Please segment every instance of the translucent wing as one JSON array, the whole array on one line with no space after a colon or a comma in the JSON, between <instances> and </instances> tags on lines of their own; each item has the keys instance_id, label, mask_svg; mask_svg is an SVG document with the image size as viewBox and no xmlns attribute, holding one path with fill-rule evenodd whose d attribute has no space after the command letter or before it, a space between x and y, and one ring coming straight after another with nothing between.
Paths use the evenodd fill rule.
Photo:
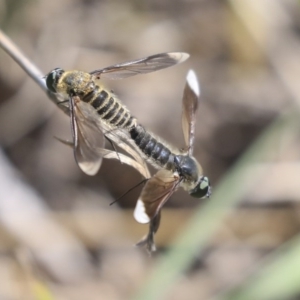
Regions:
<instances>
[{"instance_id":1,"label":"translucent wing","mask_svg":"<svg viewBox=\"0 0 300 300\"><path fill-rule=\"evenodd\" d=\"M131 166L141 173L142 177L149 178L150 174L145 162L139 154L130 143L128 134L120 129L112 130L108 125L103 122L93 107L75 97L74 97L70 106L71 116L72 130L74 138L74 148L75 158L80 168L88 175L94 175L99 169L101 164L102 158L109 159L117 159L121 162ZM133 159L123 154L112 151L104 148L104 136L124 150L133 157Z\"/></svg>"},{"instance_id":2,"label":"translucent wing","mask_svg":"<svg viewBox=\"0 0 300 300\"><path fill-rule=\"evenodd\" d=\"M136 144L131 140L128 134L128 132L122 129L106 130L104 129L105 125L106 124L102 124L102 131L105 132L105 136L106 136L120 148L124 150L130 155L131 155L138 164L140 168L136 168L134 164L130 165L135 168L146 178L150 178L150 176L151 176L146 163L145 161L138 152ZM102 121L98 121L99 124Z\"/></svg>"},{"instance_id":3,"label":"translucent wing","mask_svg":"<svg viewBox=\"0 0 300 300\"><path fill-rule=\"evenodd\" d=\"M148 73L169 67L182 62L186 60L189 56L189 54L180 52L172 52L168 53L163 53L150 56L144 58L126 62L118 64L101 69L90 72L90 74L95 75L98 79L101 77L111 79L121 79L139 74Z\"/></svg>"},{"instance_id":4,"label":"translucent wing","mask_svg":"<svg viewBox=\"0 0 300 300\"><path fill-rule=\"evenodd\" d=\"M105 159L113 159L118 160L122 163L126 164L134 168L138 171L139 171L142 176L146 178L149 178L149 174L148 169L146 172L143 164L142 166L141 164L130 157L121 153L118 153L114 151L103 148L94 148L94 151L98 154ZM73 148L74 146L73 142L56 137L54 138L56 139L64 144Z\"/></svg>"},{"instance_id":5,"label":"translucent wing","mask_svg":"<svg viewBox=\"0 0 300 300\"><path fill-rule=\"evenodd\" d=\"M95 150L100 154L101 154L104 159L114 159L118 160L122 163L126 164L136 169L143 177L148 178L149 178L150 174L147 167L146 169L144 165L138 162L130 157L121 153L117 153L117 152L106 149L101 148Z\"/></svg>"},{"instance_id":6,"label":"translucent wing","mask_svg":"<svg viewBox=\"0 0 300 300\"><path fill-rule=\"evenodd\" d=\"M180 183L180 179L178 175L167 170L163 169L157 172L153 177L148 180L137 202L134 212L134 216L137 222L145 224L150 222L157 215L164 204L177 189Z\"/></svg>"},{"instance_id":7,"label":"translucent wing","mask_svg":"<svg viewBox=\"0 0 300 300\"><path fill-rule=\"evenodd\" d=\"M95 150L98 148L103 148L105 142L103 134L98 130L96 126L86 118L82 112L79 105L81 102L78 96L70 98L70 106L71 124L73 139L75 160L82 171L88 175L95 175L98 171L101 165L102 160L102 156Z\"/></svg>"},{"instance_id":8,"label":"translucent wing","mask_svg":"<svg viewBox=\"0 0 300 300\"><path fill-rule=\"evenodd\" d=\"M188 148L188 154L192 156L193 150L194 141L195 133L195 113L197 109L199 96L200 96L200 91L197 78L193 70L190 70L187 75L187 79L183 95L183 100L182 121L182 125L185 142Z\"/></svg>"}]
</instances>

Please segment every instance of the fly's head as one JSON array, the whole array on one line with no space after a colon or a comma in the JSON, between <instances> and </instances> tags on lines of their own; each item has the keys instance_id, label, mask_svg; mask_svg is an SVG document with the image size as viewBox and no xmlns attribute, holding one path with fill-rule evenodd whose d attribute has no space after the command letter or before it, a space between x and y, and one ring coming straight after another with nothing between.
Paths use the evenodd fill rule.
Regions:
<instances>
[{"instance_id":1,"label":"fly's head","mask_svg":"<svg viewBox=\"0 0 300 300\"><path fill-rule=\"evenodd\" d=\"M192 197L199 198L205 198L211 196L211 188L210 183L208 177L202 175L202 169L198 162L192 157L187 155L177 155L174 159L177 171L183 180L182 183L182 187L189 192Z\"/></svg>"},{"instance_id":2,"label":"fly's head","mask_svg":"<svg viewBox=\"0 0 300 300\"><path fill-rule=\"evenodd\" d=\"M65 71L60 68L56 68L53 70L45 76L46 81L46 85L49 91L53 93L57 93L57 87L59 80Z\"/></svg>"},{"instance_id":3,"label":"fly's head","mask_svg":"<svg viewBox=\"0 0 300 300\"><path fill-rule=\"evenodd\" d=\"M211 193L211 188L209 179L205 176L201 176L200 175L199 180L195 187L191 190L189 192L192 197L199 198L205 198L210 197Z\"/></svg>"}]
</instances>

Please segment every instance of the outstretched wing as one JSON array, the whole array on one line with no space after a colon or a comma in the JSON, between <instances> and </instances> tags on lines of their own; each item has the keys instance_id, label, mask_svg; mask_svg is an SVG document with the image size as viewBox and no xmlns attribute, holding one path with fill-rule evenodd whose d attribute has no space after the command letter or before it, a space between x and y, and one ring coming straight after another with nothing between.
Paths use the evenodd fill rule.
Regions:
<instances>
[{"instance_id":1,"label":"outstretched wing","mask_svg":"<svg viewBox=\"0 0 300 300\"><path fill-rule=\"evenodd\" d=\"M194 143L195 133L195 114L197 109L200 93L200 89L198 83L197 77L193 70L190 70L188 73L185 87L183 95L182 123L182 127L185 141L186 145L188 148L188 154L192 156Z\"/></svg>"},{"instance_id":2,"label":"outstretched wing","mask_svg":"<svg viewBox=\"0 0 300 300\"><path fill-rule=\"evenodd\" d=\"M132 76L140 74L148 73L169 67L182 62L186 60L189 56L189 54L181 52L171 52L169 53L163 53L150 56L144 58L126 62L114 65L101 69L90 72L90 74L95 76L98 80L101 77L111 79L121 79Z\"/></svg>"},{"instance_id":3,"label":"outstretched wing","mask_svg":"<svg viewBox=\"0 0 300 300\"><path fill-rule=\"evenodd\" d=\"M138 200L134 212L134 216L137 222L145 224L150 222L159 212L162 207L179 186L180 181L180 177L176 174L164 169L157 172L154 176L149 179L144 187Z\"/></svg>"}]
</instances>

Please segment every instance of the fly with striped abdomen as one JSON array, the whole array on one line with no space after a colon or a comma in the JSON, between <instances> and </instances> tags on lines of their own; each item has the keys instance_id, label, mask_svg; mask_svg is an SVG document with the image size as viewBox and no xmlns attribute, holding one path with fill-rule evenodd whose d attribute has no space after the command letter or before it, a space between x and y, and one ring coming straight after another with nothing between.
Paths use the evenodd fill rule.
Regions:
<instances>
[{"instance_id":1,"label":"fly with striped abdomen","mask_svg":"<svg viewBox=\"0 0 300 300\"><path fill-rule=\"evenodd\" d=\"M187 191L192 196L198 198L205 198L210 196L211 190L209 179L203 175L201 166L193 156L195 124L195 115L198 105L198 101L200 94L200 90L196 76L191 69L188 74L183 96L182 125L187 151L182 151L170 146L166 143L158 140L155 136L149 133L140 125L138 125L130 131L131 137L145 155L159 171L152 177L147 182L137 202L134 214L135 219L141 223L150 223L149 232L137 245L146 245L149 252L155 251L154 234L158 229L160 221L160 212L162 207L175 191L180 187Z\"/></svg>"},{"instance_id":2,"label":"fly with striped abdomen","mask_svg":"<svg viewBox=\"0 0 300 300\"><path fill-rule=\"evenodd\" d=\"M187 150L183 152L169 145L145 129L121 102L114 94L98 84L96 80L101 78L120 79L139 74L147 73L166 68L186 60L189 56L187 53L163 53L132 61L115 65L88 73L81 71L67 71L57 68L46 75L46 84L49 90L53 93L59 94L63 99L68 100L67 106L70 112L73 139L74 155L78 165L87 175L95 175L99 169L103 158L112 159L117 159L137 169L145 178L149 178L138 200L134 213L135 219L141 223L150 223L149 233L138 245L146 244L149 252L154 251L155 247L153 237L159 226L161 208L174 192L181 186L193 196L199 198L209 197L210 193L210 186L208 178L202 175L202 169L200 165L192 155L194 142L195 114L197 107L200 92L195 72L189 71L183 97L183 107L182 124ZM131 157L104 148L105 138L116 144L127 152ZM150 174L146 165L146 160L159 170L151 179Z\"/></svg>"}]
</instances>

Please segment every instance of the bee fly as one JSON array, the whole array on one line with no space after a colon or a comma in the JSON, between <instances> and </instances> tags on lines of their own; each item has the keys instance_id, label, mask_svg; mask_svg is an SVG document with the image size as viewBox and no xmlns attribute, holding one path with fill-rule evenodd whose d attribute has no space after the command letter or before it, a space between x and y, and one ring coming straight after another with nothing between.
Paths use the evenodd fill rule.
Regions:
<instances>
[{"instance_id":1,"label":"bee fly","mask_svg":"<svg viewBox=\"0 0 300 300\"><path fill-rule=\"evenodd\" d=\"M184 152L169 146L168 144L147 131L130 113L128 109L121 103L113 93L107 90L95 81L100 78L121 79L139 74L147 73L166 68L186 60L190 56L185 53L174 52L154 55L144 58L115 65L87 73L82 71L64 71L58 67L45 76L47 88L52 92L63 98L61 104L66 106L70 111L72 135L75 160L82 171L89 175L95 175L99 169L103 158L112 159L117 159L135 168L148 180L137 202L134 214L135 219L141 223L150 223L149 234L137 245L146 245L149 252L155 251L154 236L159 226L161 208L174 192L181 186L194 197L201 198L208 197L211 192L208 178L202 175L202 169L200 165L192 155L194 142L195 117L200 91L195 73L189 70L183 96L182 127L187 148ZM114 143L127 152L131 157L104 148L105 138ZM149 162L159 170L152 178L144 161Z\"/></svg>"},{"instance_id":2,"label":"bee fly","mask_svg":"<svg viewBox=\"0 0 300 300\"><path fill-rule=\"evenodd\" d=\"M140 124L130 130L131 137L148 159L150 158L154 166L161 169L155 175L148 180L137 202L134 212L134 216L137 221L141 223L150 223L149 234L141 240L137 245L146 245L149 252L155 251L154 234L158 229L160 221L160 211L162 207L170 197L180 186L192 196L198 198L205 198L210 196L211 190L209 179L203 175L201 166L192 155L193 154L195 125L195 113L197 109L200 90L196 76L193 70L188 71L186 84L183 95L182 125L185 142L187 147L187 151L180 151L167 145L166 143L157 141L153 134L148 133Z\"/></svg>"}]
</instances>

